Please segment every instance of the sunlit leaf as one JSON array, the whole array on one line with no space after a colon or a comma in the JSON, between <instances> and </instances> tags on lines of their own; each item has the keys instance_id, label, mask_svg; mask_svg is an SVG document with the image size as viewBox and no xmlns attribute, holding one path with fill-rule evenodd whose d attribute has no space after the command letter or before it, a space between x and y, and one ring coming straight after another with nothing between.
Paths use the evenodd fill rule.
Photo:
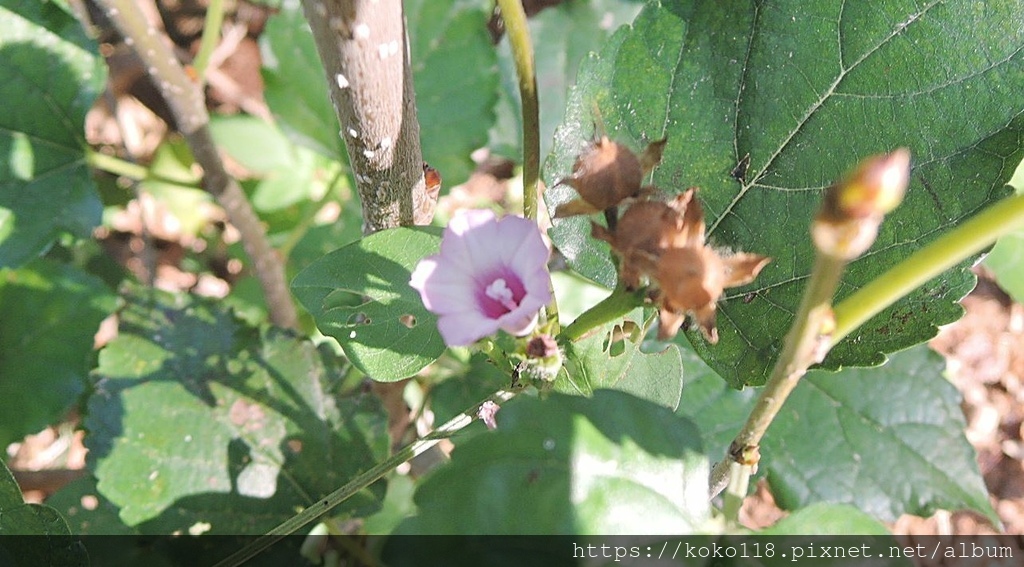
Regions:
<instances>
[{"instance_id":1,"label":"sunlit leaf","mask_svg":"<svg viewBox=\"0 0 1024 567\"><path fill-rule=\"evenodd\" d=\"M321 332L337 339L352 362L375 380L389 382L409 377L436 359L446 349L437 329L437 317L425 309L419 294L409 284L412 271L421 258L438 252L441 230L433 228L393 228L378 232L324 256L300 273L292 283L292 290L305 307L314 315Z\"/></svg>"},{"instance_id":2,"label":"sunlit leaf","mask_svg":"<svg viewBox=\"0 0 1024 567\"><path fill-rule=\"evenodd\" d=\"M964 435L965 423L958 392L944 377L943 358L923 346L893 355L884 367L869 369L849 368L837 373L809 371L785 403L761 443L760 471L765 474L779 505L791 510L817 502L848 503L878 519L891 521L903 514L929 515L938 509L971 509L995 519L972 447ZM712 460L723 458L730 441L739 430L753 406L755 391L736 392L720 381L710 370L691 354L683 357L689 380L678 411L698 424Z\"/></svg>"},{"instance_id":3,"label":"sunlit leaf","mask_svg":"<svg viewBox=\"0 0 1024 567\"><path fill-rule=\"evenodd\" d=\"M85 115L105 83L105 66L93 42L63 4L55 1L11 0L0 6L0 100L4 101L0 106L0 267L17 267L45 251L60 234L67 233L84 238L100 222L101 204L85 160L86 145L83 134Z\"/></svg>"},{"instance_id":4,"label":"sunlit leaf","mask_svg":"<svg viewBox=\"0 0 1024 567\"><path fill-rule=\"evenodd\" d=\"M665 408L621 392L601 390L589 398L552 394L547 400L515 399L497 413L497 431L476 436L455 449L452 461L429 476L417 490L415 499L420 514L400 527L398 533L449 534L542 534L689 533L701 527L708 518L707 485L708 464L700 449L697 433L688 421L675 417Z\"/></svg>"}]
</instances>

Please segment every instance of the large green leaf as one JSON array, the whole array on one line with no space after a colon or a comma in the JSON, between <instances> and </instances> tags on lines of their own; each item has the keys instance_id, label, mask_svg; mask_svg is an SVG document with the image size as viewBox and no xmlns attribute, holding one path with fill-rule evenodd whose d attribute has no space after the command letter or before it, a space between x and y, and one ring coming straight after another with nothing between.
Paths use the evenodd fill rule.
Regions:
<instances>
[{"instance_id":1,"label":"large green leaf","mask_svg":"<svg viewBox=\"0 0 1024 567\"><path fill-rule=\"evenodd\" d=\"M496 53L487 31L488 7L483 2L462 0L404 0L408 26L411 56L423 158L440 172L447 187L463 183L475 167L469 155L486 143L489 131L495 120L494 106L497 99L499 82Z\"/></svg>"},{"instance_id":2,"label":"large green leaf","mask_svg":"<svg viewBox=\"0 0 1024 567\"><path fill-rule=\"evenodd\" d=\"M83 133L85 115L105 82L105 67L93 41L87 37L76 19L58 1L10 0L0 5L0 100L4 101L0 106L0 267L17 267L46 250L60 234L67 232L84 237L100 221L101 207L98 195L85 162L85 144Z\"/></svg>"},{"instance_id":3,"label":"large green leaf","mask_svg":"<svg viewBox=\"0 0 1024 567\"><path fill-rule=\"evenodd\" d=\"M669 193L700 185L712 245L766 254L774 259L753 284L729 293L719 304L719 344L709 345L695 333L689 334L700 354L733 386L764 383L798 303L814 258L807 230L824 188L868 155L907 145L915 156L912 182L905 203L885 221L875 246L845 273L838 296L847 295L957 223L1007 193L1003 185L1021 157L1024 68L1024 28L1020 28L1018 1L986 2L984 11L967 4L893 0L868 3L734 0L723 2L661 1L648 4L631 27L614 34L597 57L584 62L563 126L556 132L555 148L545 165L549 208L573 198L573 189L553 184L570 173L576 155L592 133L595 106L610 136L638 151L645 142L667 135L668 145L652 181ZM975 282L964 265L929 283L875 318L833 350L826 365L879 365L885 354L923 341L963 313L956 302ZM574 269L610 287L616 278L605 245L590 239L587 219L557 221L551 235ZM750 165L740 180L730 175L748 153Z\"/></svg>"},{"instance_id":4,"label":"large green leaf","mask_svg":"<svg viewBox=\"0 0 1024 567\"><path fill-rule=\"evenodd\" d=\"M48 565L85 566L89 564L89 557L80 541L72 536L67 524L57 511L48 506L24 503L19 485L4 463L0 458L0 565ZM19 537L15 536L43 536L39 537Z\"/></svg>"},{"instance_id":5,"label":"large green leaf","mask_svg":"<svg viewBox=\"0 0 1024 567\"><path fill-rule=\"evenodd\" d=\"M72 266L41 259L17 270L0 270L0 416L0 446L5 446L60 420L72 406L85 387L89 371L92 367L94 337L101 321L116 309L116 296L98 279Z\"/></svg>"},{"instance_id":6,"label":"large green leaf","mask_svg":"<svg viewBox=\"0 0 1024 567\"><path fill-rule=\"evenodd\" d=\"M673 416L668 409L621 392L600 389L590 398L552 394L547 400L517 399L499 410L496 431L473 437L453 451L451 463L435 471L418 488L415 499L420 514L400 527L398 532L445 534L549 534L690 533L701 528L708 517L707 486L708 463L700 450L698 434L689 421Z\"/></svg>"},{"instance_id":7,"label":"large green leaf","mask_svg":"<svg viewBox=\"0 0 1024 567\"><path fill-rule=\"evenodd\" d=\"M101 352L94 394L89 398L85 423L89 460L102 495L119 508L122 521L147 533L168 533L200 526L211 533L261 533L292 516L298 507L312 504L388 454L387 423L376 399L369 395L339 396L343 371L332 356L278 329L259 331L243 326L227 311L195 298L132 292L129 305L122 311L119 336ZM360 515L376 508L384 491L380 482L357 494L340 511Z\"/></svg>"},{"instance_id":8,"label":"large green leaf","mask_svg":"<svg viewBox=\"0 0 1024 567\"><path fill-rule=\"evenodd\" d=\"M672 343L659 353L644 353L640 349L647 325L654 317L645 318L643 309L637 309L625 317L625 323L611 323L596 330L589 336L565 347L565 372L560 372L554 383L555 390L570 394L590 395L600 388L621 390L674 410L678 405L683 385L683 369L678 347Z\"/></svg>"},{"instance_id":9,"label":"large green leaf","mask_svg":"<svg viewBox=\"0 0 1024 567\"><path fill-rule=\"evenodd\" d=\"M297 275L292 284L294 294L314 316L320 330L339 341L351 361L373 379L386 382L399 380L411 376L435 360L446 349L437 329L437 318L424 307L418 292L408 285L414 266L425 256L438 253L441 229L425 227L407 228L401 227L378 232L333 252L315 262Z\"/></svg>"},{"instance_id":10,"label":"large green leaf","mask_svg":"<svg viewBox=\"0 0 1024 567\"><path fill-rule=\"evenodd\" d=\"M847 535L869 535L884 536L890 533L886 527L877 520L852 506L843 504L816 503L796 511L759 533L765 535Z\"/></svg>"},{"instance_id":11,"label":"large green leaf","mask_svg":"<svg viewBox=\"0 0 1024 567\"><path fill-rule=\"evenodd\" d=\"M971 509L995 519L972 447L962 433L966 425L959 403L960 394L942 375L945 364L940 356L923 346L893 355L885 367L870 369L849 368L837 373L810 371L790 396L765 435L761 445L761 466L781 507L795 509L816 502L848 503L882 520L892 520L902 514L929 515L937 509ZM709 372L702 373L688 358L687 374L694 379L684 390L679 412L698 423L712 459L720 459L753 404L753 397L730 389Z\"/></svg>"}]
</instances>

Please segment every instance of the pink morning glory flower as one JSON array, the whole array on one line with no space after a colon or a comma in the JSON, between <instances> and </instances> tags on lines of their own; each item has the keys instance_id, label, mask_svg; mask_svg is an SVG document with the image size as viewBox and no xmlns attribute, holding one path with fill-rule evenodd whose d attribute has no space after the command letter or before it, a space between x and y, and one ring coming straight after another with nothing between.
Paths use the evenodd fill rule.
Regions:
<instances>
[{"instance_id":1,"label":"pink morning glory flower","mask_svg":"<svg viewBox=\"0 0 1024 567\"><path fill-rule=\"evenodd\" d=\"M539 310L551 300L547 264L549 251L536 224L521 217L507 216L498 220L491 210L471 210L462 212L451 219L443 235L439 254L422 259L411 276L410 285L419 292L426 308L439 316L438 327L444 341L448 346L466 346L501 329L518 336L528 334L536 324Z\"/></svg>"}]
</instances>

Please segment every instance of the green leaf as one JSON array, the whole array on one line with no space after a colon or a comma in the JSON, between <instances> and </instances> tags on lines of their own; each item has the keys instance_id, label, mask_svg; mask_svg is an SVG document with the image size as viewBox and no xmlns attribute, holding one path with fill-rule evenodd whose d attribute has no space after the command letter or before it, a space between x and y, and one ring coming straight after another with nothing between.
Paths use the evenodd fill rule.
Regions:
<instances>
[{"instance_id":1,"label":"green leaf","mask_svg":"<svg viewBox=\"0 0 1024 567\"><path fill-rule=\"evenodd\" d=\"M976 454L963 433L966 426L957 389L942 376L945 364L941 356L923 346L894 355L883 369L848 369L836 375L817 370L807 375L802 386L795 390L769 430L762 445L763 454L768 455L767 477L779 505L792 509L816 501L849 503L882 520L891 521L905 513L928 516L938 509L971 509L999 522L988 500L987 491L976 462Z\"/></svg>"},{"instance_id":2,"label":"green leaf","mask_svg":"<svg viewBox=\"0 0 1024 567\"><path fill-rule=\"evenodd\" d=\"M464 373L449 377L430 390L430 408L434 415L435 423L444 423L458 415L474 404L478 404L496 391L509 388L511 378L488 361L486 356L481 353L474 353L470 359L469 364ZM465 430L461 430L461 436Z\"/></svg>"},{"instance_id":3,"label":"green leaf","mask_svg":"<svg viewBox=\"0 0 1024 567\"><path fill-rule=\"evenodd\" d=\"M719 304L719 344L710 346L696 332L689 335L700 355L734 387L763 383L778 353L779 338L790 325L812 265L813 251L807 231L824 189L865 157L907 145L915 158L912 181L905 203L884 221L875 247L848 267L837 296L843 298L956 224L1007 193L1002 185L1020 160L1024 114L1018 86L1024 79L1024 30L1019 27L1016 2L990 2L982 12L964 4L910 2L905 0L864 3L737 0L701 3L681 0L648 3L631 28L618 31L597 56L585 62L544 173L549 187L568 174L585 140L591 138L595 106L610 137L638 151L648 141L668 136L664 157L653 177L654 184L671 193L699 185L712 245L764 254L774 259L753 284L729 292ZM923 341L963 313L956 302L975 284L967 261L880 314L833 349L826 363L829 367L881 364L884 355ZM587 218L557 220L551 235L574 269L609 288L616 276L605 245L590 239ZM561 185L547 192L549 209L573 198L573 189ZM730 174L748 153L751 162L742 181Z\"/></svg>"},{"instance_id":4,"label":"green leaf","mask_svg":"<svg viewBox=\"0 0 1024 567\"><path fill-rule=\"evenodd\" d=\"M43 252L64 232L84 238L100 222L101 204L85 160L86 145L83 134L85 115L105 83L105 65L97 53L95 43L86 36L77 20L58 2L33 0L11 0L0 6L0 100L6 101L0 107L0 267L18 267Z\"/></svg>"},{"instance_id":5,"label":"green leaf","mask_svg":"<svg viewBox=\"0 0 1024 567\"><path fill-rule=\"evenodd\" d=\"M838 373L811 371L804 377L783 406L761 443L761 470L766 475L779 506L792 510L817 502L846 503L886 522L904 514L929 515L937 509L971 509L998 521L988 501L987 491L977 465L975 452L964 436L965 421L959 405L960 395L942 375L945 364L939 355L922 346L893 355L886 365L873 369L846 369ZM679 411L697 423L707 443L715 445L708 453L713 460L721 457L753 406L753 397L730 389L715 378L707 373L685 387ZM697 375L688 363L687 371Z\"/></svg>"},{"instance_id":6,"label":"green leaf","mask_svg":"<svg viewBox=\"0 0 1024 567\"><path fill-rule=\"evenodd\" d=\"M338 340L351 361L374 380L386 382L396 381L413 375L438 358L445 348L437 328L437 318L425 309L419 295L408 283L413 269L421 258L439 251L441 229L429 227L400 227L375 233L323 257L298 274L292 283L293 293L314 316L320 331ZM366 299L353 301L353 296Z\"/></svg>"},{"instance_id":7,"label":"green leaf","mask_svg":"<svg viewBox=\"0 0 1024 567\"><path fill-rule=\"evenodd\" d=\"M275 327L260 331L243 326L227 312L202 299L141 291L129 292L130 303L122 313L119 336L101 351L95 393L89 398L84 426L88 431L89 465L96 476L100 493L120 509L121 520L144 533L167 533L189 529L218 534L265 532L296 513L296 506L309 506L388 454L387 422L375 398L367 394L342 397L338 390L345 373L333 357ZM340 513L359 515L375 510L385 488L378 482L346 502Z\"/></svg>"},{"instance_id":8,"label":"green leaf","mask_svg":"<svg viewBox=\"0 0 1024 567\"><path fill-rule=\"evenodd\" d=\"M277 126L254 116L235 115L215 117L210 124L211 134L217 144L223 151L243 165L259 181L252 198L253 207L260 212L278 211L293 205L322 196L328 190L325 184L333 176L328 170L338 168L337 164L302 146L294 145ZM270 227L270 232L276 232L275 227Z\"/></svg>"},{"instance_id":9,"label":"green leaf","mask_svg":"<svg viewBox=\"0 0 1024 567\"><path fill-rule=\"evenodd\" d=\"M529 18L528 23L534 49L535 70L539 92L540 139L542 156L550 150L553 135L564 115L570 86L575 82L579 65L591 52L597 51L610 34L618 27L631 22L644 3L638 0L589 0L582 2L562 2L543 10ZM497 48L502 81L497 108L499 123L491 130L490 147L497 152L517 160L521 159L522 132L521 105L515 68L506 34Z\"/></svg>"},{"instance_id":10,"label":"green leaf","mask_svg":"<svg viewBox=\"0 0 1024 567\"><path fill-rule=\"evenodd\" d=\"M489 130L495 121L494 107L499 83L496 53L487 30L488 10L480 2L460 0L406 0L404 4L409 33L412 69L416 90L416 99L423 159L440 172L446 185L450 187L463 183L475 168L469 154L486 144Z\"/></svg>"},{"instance_id":11,"label":"green leaf","mask_svg":"<svg viewBox=\"0 0 1024 567\"><path fill-rule=\"evenodd\" d=\"M237 161L249 171L258 174L265 174L274 170L294 166L295 148L292 144L276 126L257 117L246 115L235 115L231 116L216 116L211 119L210 128L211 135L218 146L233 159Z\"/></svg>"},{"instance_id":12,"label":"green leaf","mask_svg":"<svg viewBox=\"0 0 1024 567\"><path fill-rule=\"evenodd\" d=\"M852 506L843 504L816 503L795 511L772 526L758 532L759 535L871 535L882 536L891 534L885 526L875 519Z\"/></svg>"},{"instance_id":13,"label":"green leaf","mask_svg":"<svg viewBox=\"0 0 1024 567\"><path fill-rule=\"evenodd\" d=\"M670 344L660 353L644 353L640 349L650 318L645 318L643 309L636 309L625 317L625 323L610 323L598 329L589 336L565 347L565 372L561 372L555 380L554 389L564 393L588 396L601 388L621 390L673 410L678 406L683 385L683 370L678 347Z\"/></svg>"},{"instance_id":14,"label":"green leaf","mask_svg":"<svg viewBox=\"0 0 1024 567\"><path fill-rule=\"evenodd\" d=\"M704 362L687 343L679 346L686 382L682 392L677 414L692 420L700 430L703 444L711 460L715 462L723 459L731 442L746 420L760 391L755 388L748 388L738 391L725 384L719 375Z\"/></svg>"},{"instance_id":15,"label":"green leaf","mask_svg":"<svg viewBox=\"0 0 1024 567\"><path fill-rule=\"evenodd\" d=\"M0 458L0 565L50 565L89 566L89 558L81 542L72 536L67 524L57 511L48 506L27 503L23 501L21 489L10 471ZM44 536L40 537L18 537L14 536Z\"/></svg>"},{"instance_id":16,"label":"green leaf","mask_svg":"<svg viewBox=\"0 0 1024 567\"><path fill-rule=\"evenodd\" d=\"M0 416L0 447L7 445L60 420L84 390L93 361L93 341L100 322L116 309L116 297L99 279L72 266L39 259L17 270L0 270Z\"/></svg>"},{"instance_id":17,"label":"green leaf","mask_svg":"<svg viewBox=\"0 0 1024 567\"><path fill-rule=\"evenodd\" d=\"M498 430L475 436L454 450L451 463L434 471L418 488L415 499L420 515L402 524L398 533L467 534L545 534L690 533L701 528L708 518L707 485L708 463L701 452L697 432L690 423L671 414L667 409L619 391L599 390L590 398L553 394L546 400L520 398L508 404L497 413Z\"/></svg>"},{"instance_id":18,"label":"green leaf","mask_svg":"<svg viewBox=\"0 0 1024 567\"><path fill-rule=\"evenodd\" d=\"M985 266L992 270L1000 286L1017 302L1024 302L1024 228L1020 228L1015 231L1005 235L1000 238L984 260ZM1017 194L1024 194L1024 160L1018 166L1008 185L1014 187Z\"/></svg>"},{"instance_id":19,"label":"green leaf","mask_svg":"<svg viewBox=\"0 0 1024 567\"><path fill-rule=\"evenodd\" d=\"M330 99L324 71L307 23L298 2L285 4L268 22L260 41L263 65L264 93L268 105L282 129L296 143L314 150L328 158L347 163L347 153L342 139L339 134L338 120Z\"/></svg>"}]
</instances>

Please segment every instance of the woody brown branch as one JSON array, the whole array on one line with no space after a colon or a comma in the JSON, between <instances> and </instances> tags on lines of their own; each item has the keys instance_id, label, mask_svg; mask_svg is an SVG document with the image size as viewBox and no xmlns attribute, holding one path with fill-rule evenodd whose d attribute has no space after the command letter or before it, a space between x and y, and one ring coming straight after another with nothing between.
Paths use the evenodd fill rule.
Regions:
<instances>
[{"instance_id":1,"label":"woody brown branch","mask_svg":"<svg viewBox=\"0 0 1024 567\"><path fill-rule=\"evenodd\" d=\"M428 193L425 186L417 116L403 10L401 0L303 0L302 5L324 68L340 127L339 135L344 139L362 205L365 234L401 225L430 224L437 195Z\"/></svg>"}]
</instances>

